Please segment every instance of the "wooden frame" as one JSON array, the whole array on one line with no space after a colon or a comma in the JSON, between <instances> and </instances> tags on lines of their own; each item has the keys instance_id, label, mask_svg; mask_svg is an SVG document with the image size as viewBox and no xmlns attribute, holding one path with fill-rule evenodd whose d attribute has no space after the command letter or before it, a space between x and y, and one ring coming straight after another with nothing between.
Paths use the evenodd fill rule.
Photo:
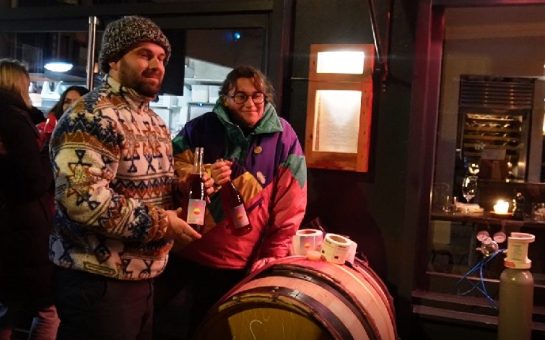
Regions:
<instances>
[{"instance_id":1,"label":"wooden frame","mask_svg":"<svg viewBox=\"0 0 545 340\"><path fill-rule=\"evenodd\" d=\"M372 76L374 68L374 49L372 44L312 44L311 48L309 68L309 82L307 106L307 113L305 143L305 152L308 168L315 168L334 169L361 172L368 172L372 111L373 87ZM352 117L358 124L355 140L355 150L343 151L321 150L315 146L320 142L320 129L318 125L321 119L320 114L327 114L327 111L318 111L323 107L319 104L321 91L355 91L361 93L361 99L359 103L358 117ZM318 53L330 51L363 51L365 56L364 68L361 74L317 73ZM326 128L335 129L333 125Z\"/></svg>"}]
</instances>

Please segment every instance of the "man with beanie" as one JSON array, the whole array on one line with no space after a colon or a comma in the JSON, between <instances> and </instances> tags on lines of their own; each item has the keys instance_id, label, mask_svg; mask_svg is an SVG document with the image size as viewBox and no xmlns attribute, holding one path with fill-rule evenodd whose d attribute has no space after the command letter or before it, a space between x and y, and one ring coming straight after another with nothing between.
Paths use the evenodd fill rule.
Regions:
<instances>
[{"instance_id":1,"label":"man with beanie","mask_svg":"<svg viewBox=\"0 0 545 340\"><path fill-rule=\"evenodd\" d=\"M50 258L58 267L56 278L56 300L61 322L57 339L152 339L153 295L152 279L163 271L168 259L168 254L174 241L187 242L201 237L172 210L172 187L174 180L172 149L169 132L161 118L150 109L149 103L159 92L171 50L169 41L157 25L147 18L128 15L107 25L103 37L99 60L102 71L106 74L102 83L76 103L59 121L51 139L50 152L54 171L56 210L54 230L50 239ZM211 191L213 181L207 178L206 187Z\"/></svg>"}]
</instances>

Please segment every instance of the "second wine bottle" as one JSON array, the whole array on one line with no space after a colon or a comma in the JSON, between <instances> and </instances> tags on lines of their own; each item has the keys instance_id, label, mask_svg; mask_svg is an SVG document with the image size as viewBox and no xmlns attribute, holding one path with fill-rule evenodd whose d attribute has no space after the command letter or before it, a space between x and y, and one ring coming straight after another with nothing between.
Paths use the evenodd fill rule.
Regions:
<instances>
[{"instance_id":1,"label":"second wine bottle","mask_svg":"<svg viewBox=\"0 0 545 340\"><path fill-rule=\"evenodd\" d=\"M234 185L232 181L229 181L223 185L220 192L223 209L230 221L227 227L230 227L231 233L237 236L241 236L249 233L252 229L245 207L244 202L240 194Z\"/></svg>"}]
</instances>

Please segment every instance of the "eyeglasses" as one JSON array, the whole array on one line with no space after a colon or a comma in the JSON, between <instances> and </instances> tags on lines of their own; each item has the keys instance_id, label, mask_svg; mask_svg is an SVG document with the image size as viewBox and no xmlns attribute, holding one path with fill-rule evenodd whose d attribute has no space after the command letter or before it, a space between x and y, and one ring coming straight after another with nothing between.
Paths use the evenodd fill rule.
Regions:
<instances>
[{"instance_id":1,"label":"eyeglasses","mask_svg":"<svg viewBox=\"0 0 545 340\"><path fill-rule=\"evenodd\" d=\"M249 97L251 97L254 104L259 104L263 103L265 99L265 95L261 92L257 92L251 95L251 96L241 92L237 92L234 96L228 96L233 99L236 104L245 104Z\"/></svg>"}]
</instances>

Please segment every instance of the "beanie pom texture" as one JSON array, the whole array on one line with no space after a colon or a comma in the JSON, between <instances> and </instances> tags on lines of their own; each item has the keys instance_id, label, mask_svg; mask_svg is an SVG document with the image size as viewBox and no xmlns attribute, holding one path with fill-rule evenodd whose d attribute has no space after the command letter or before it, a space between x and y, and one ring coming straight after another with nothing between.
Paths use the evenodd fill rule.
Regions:
<instances>
[{"instance_id":1,"label":"beanie pom texture","mask_svg":"<svg viewBox=\"0 0 545 340\"><path fill-rule=\"evenodd\" d=\"M167 38L158 26L148 18L137 16L127 16L112 22L107 25L103 35L101 49L99 55L99 61L101 69L105 74L110 70L109 63L120 59L139 43L148 42L154 43L162 47L166 51L165 64L167 63L171 53L171 47Z\"/></svg>"}]
</instances>

